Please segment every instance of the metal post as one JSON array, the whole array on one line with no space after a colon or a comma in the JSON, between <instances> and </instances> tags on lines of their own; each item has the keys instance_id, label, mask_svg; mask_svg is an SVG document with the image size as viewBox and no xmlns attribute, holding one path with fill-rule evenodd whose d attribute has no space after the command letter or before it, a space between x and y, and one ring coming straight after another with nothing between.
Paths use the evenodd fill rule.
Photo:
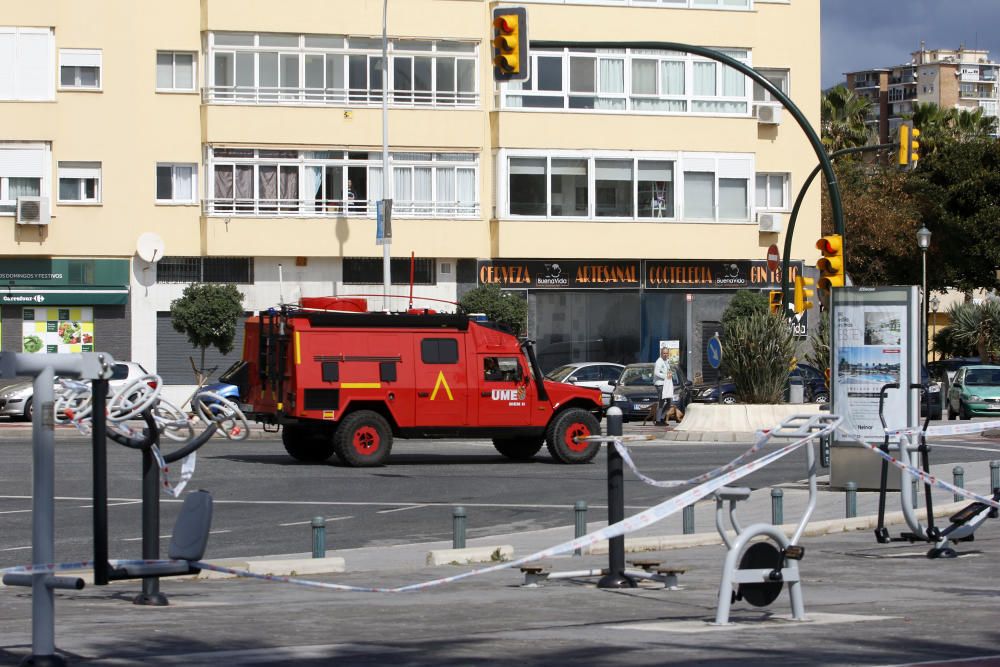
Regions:
<instances>
[{"instance_id":1,"label":"metal post","mask_svg":"<svg viewBox=\"0 0 1000 667\"><path fill-rule=\"evenodd\" d=\"M159 560L159 499L160 489L159 468L149 448L142 449L142 559L147 560ZM137 605L150 606L165 606L169 604L167 597L159 589L159 576L147 576L142 578L142 592L134 598L133 603ZM153 445L158 445L158 437L153 433Z\"/></svg>"},{"instance_id":2,"label":"metal post","mask_svg":"<svg viewBox=\"0 0 1000 667\"><path fill-rule=\"evenodd\" d=\"M586 534L587 526L586 516L588 507L586 501L582 500L577 500L574 507L575 515L575 525L574 538L580 538ZM578 548L574 550L574 556L578 556L582 555L582 549Z\"/></svg>"},{"instance_id":3,"label":"metal post","mask_svg":"<svg viewBox=\"0 0 1000 667\"><path fill-rule=\"evenodd\" d=\"M460 506L453 509L453 549L464 549L466 546L466 512L465 508Z\"/></svg>"},{"instance_id":4,"label":"metal post","mask_svg":"<svg viewBox=\"0 0 1000 667\"><path fill-rule=\"evenodd\" d=\"M326 558L325 530L326 524L324 517L318 516L313 518L311 522L312 530L312 558Z\"/></svg>"},{"instance_id":5,"label":"metal post","mask_svg":"<svg viewBox=\"0 0 1000 667\"><path fill-rule=\"evenodd\" d=\"M693 504L684 507L682 512L683 534L693 534L695 531L695 508Z\"/></svg>"},{"instance_id":6,"label":"metal post","mask_svg":"<svg viewBox=\"0 0 1000 667\"><path fill-rule=\"evenodd\" d=\"M608 490L608 522L610 526L624 520L624 501L623 460L612 442L606 444L607 458ZM601 578L597 584L599 588L631 588L636 586L636 582L625 574L625 560L624 535L609 539L609 561L608 574ZM621 409L612 406L607 413L607 436L620 436L623 432L623 421Z\"/></svg>"},{"instance_id":7,"label":"metal post","mask_svg":"<svg viewBox=\"0 0 1000 667\"><path fill-rule=\"evenodd\" d=\"M957 487L964 488L964 469L960 466L956 466L952 468L953 480L953 484ZM953 500L956 502L963 500L963 496L957 493L953 494Z\"/></svg>"},{"instance_id":8,"label":"metal post","mask_svg":"<svg viewBox=\"0 0 1000 667\"><path fill-rule=\"evenodd\" d=\"M107 477L106 400L108 389L108 380L92 380L91 390L92 402L92 452L94 559L94 585L105 585L109 584L108 543Z\"/></svg>"},{"instance_id":9,"label":"metal post","mask_svg":"<svg viewBox=\"0 0 1000 667\"><path fill-rule=\"evenodd\" d=\"M916 510L919 506L919 484L917 478L913 477L915 478L911 478L911 490L912 508Z\"/></svg>"},{"instance_id":10,"label":"metal post","mask_svg":"<svg viewBox=\"0 0 1000 667\"><path fill-rule=\"evenodd\" d=\"M382 81L382 202L392 199L389 192L390 186L394 181L390 172L388 141L388 75L387 32L387 0L383 0L382 25L382 59L381 63ZM384 312L390 312L391 270L390 251L391 237L385 235L387 227L383 226L383 270ZM383 208L383 225L387 224L387 213Z\"/></svg>"},{"instance_id":11,"label":"metal post","mask_svg":"<svg viewBox=\"0 0 1000 667\"><path fill-rule=\"evenodd\" d=\"M996 492L997 489L1000 489L1000 461L996 460L992 460L989 464L990 470L990 477L991 481L990 486L991 491Z\"/></svg>"},{"instance_id":12,"label":"metal post","mask_svg":"<svg viewBox=\"0 0 1000 667\"><path fill-rule=\"evenodd\" d=\"M845 514L846 518L855 518L857 515L857 484L851 481L850 481L845 484Z\"/></svg>"},{"instance_id":13,"label":"metal post","mask_svg":"<svg viewBox=\"0 0 1000 667\"><path fill-rule=\"evenodd\" d=\"M771 497L771 501L772 525L783 525L783 490L779 488L773 488L770 493Z\"/></svg>"},{"instance_id":14,"label":"metal post","mask_svg":"<svg viewBox=\"0 0 1000 667\"><path fill-rule=\"evenodd\" d=\"M55 563L54 532L54 500L55 466L54 421L54 372L52 367L45 367L34 377L33 388L34 412L32 418L33 457L32 516L32 564ZM32 664L65 664L61 657L55 655L54 624L54 589L47 584L51 574L40 572L32 575Z\"/></svg>"}]
</instances>

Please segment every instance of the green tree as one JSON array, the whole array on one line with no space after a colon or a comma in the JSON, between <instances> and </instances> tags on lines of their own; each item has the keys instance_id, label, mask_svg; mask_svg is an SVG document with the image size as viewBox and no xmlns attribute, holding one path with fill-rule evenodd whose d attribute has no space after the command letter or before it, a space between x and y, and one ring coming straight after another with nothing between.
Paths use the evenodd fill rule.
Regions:
<instances>
[{"instance_id":1,"label":"green tree","mask_svg":"<svg viewBox=\"0 0 1000 667\"><path fill-rule=\"evenodd\" d=\"M809 350L804 356L806 363L816 368L825 374L829 370L830 348L830 336L829 317L822 313L816 313L819 317L819 323L809 338Z\"/></svg>"},{"instance_id":2,"label":"green tree","mask_svg":"<svg viewBox=\"0 0 1000 667\"><path fill-rule=\"evenodd\" d=\"M766 311L752 313L747 316L732 319L724 328L723 351L723 371L733 378L738 400L747 403L776 403L781 402L792 362L794 351L794 341L791 330L784 318Z\"/></svg>"},{"instance_id":3,"label":"green tree","mask_svg":"<svg viewBox=\"0 0 1000 667\"><path fill-rule=\"evenodd\" d=\"M913 112L909 117L921 134L919 138L921 160L925 159L934 154L937 149L944 145L990 138L996 133L997 118L985 115L982 108L971 109L942 108L933 103L924 103L914 102Z\"/></svg>"},{"instance_id":4,"label":"green tree","mask_svg":"<svg viewBox=\"0 0 1000 667\"><path fill-rule=\"evenodd\" d=\"M527 330L527 303L525 299L513 293L505 292L497 285L484 285L468 291L460 300L461 307L468 313L484 313L490 320L509 327L515 335L520 335Z\"/></svg>"},{"instance_id":5,"label":"green tree","mask_svg":"<svg viewBox=\"0 0 1000 667\"><path fill-rule=\"evenodd\" d=\"M949 324L938 330L933 336L933 350L936 358L941 359L945 359L953 357L969 357L976 356L977 352L975 347L957 342L954 337L954 331Z\"/></svg>"},{"instance_id":6,"label":"green tree","mask_svg":"<svg viewBox=\"0 0 1000 667\"><path fill-rule=\"evenodd\" d=\"M870 101L857 95L843 85L839 85L825 92L821 100L821 127L822 141L830 153L841 149L866 145L872 141L873 133L866 123L872 106Z\"/></svg>"},{"instance_id":7,"label":"green tree","mask_svg":"<svg viewBox=\"0 0 1000 667\"><path fill-rule=\"evenodd\" d=\"M191 362L197 382L200 386L205 382L209 373L205 368L205 354L208 347L215 347L223 356L232 351L236 334L236 325L243 313L242 303L245 296L232 284L225 285L202 283L188 285L184 290L181 297L171 302L170 312L173 328L177 331L186 335L191 345L200 349L201 353L200 363L196 368L193 357Z\"/></svg>"},{"instance_id":8,"label":"green tree","mask_svg":"<svg viewBox=\"0 0 1000 667\"><path fill-rule=\"evenodd\" d=\"M975 349L983 363L996 363L1000 358L1000 301L989 300L978 304L972 302L955 304L949 309L950 323L950 336L957 345Z\"/></svg>"},{"instance_id":9,"label":"green tree","mask_svg":"<svg viewBox=\"0 0 1000 667\"><path fill-rule=\"evenodd\" d=\"M754 290L746 289L737 291L730 301L723 313L721 320L723 327L735 320L744 318L754 314L769 312L769 303L767 295Z\"/></svg>"}]
</instances>

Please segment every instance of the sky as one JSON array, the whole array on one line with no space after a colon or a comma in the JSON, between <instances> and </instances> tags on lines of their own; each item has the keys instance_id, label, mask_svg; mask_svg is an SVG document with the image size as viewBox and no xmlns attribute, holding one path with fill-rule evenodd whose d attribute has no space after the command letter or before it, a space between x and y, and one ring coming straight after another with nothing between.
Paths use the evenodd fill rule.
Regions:
<instances>
[{"instance_id":1,"label":"sky","mask_svg":"<svg viewBox=\"0 0 1000 667\"><path fill-rule=\"evenodd\" d=\"M923 40L927 49L956 49L963 44L968 48L989 49L991 62L1000 62L1000 0L804 0L821 2L822 63L821 84L824 89L845 81L844 72L889 66L909 62L911 52L918 50Z\"/></svg>"}]
</instances>

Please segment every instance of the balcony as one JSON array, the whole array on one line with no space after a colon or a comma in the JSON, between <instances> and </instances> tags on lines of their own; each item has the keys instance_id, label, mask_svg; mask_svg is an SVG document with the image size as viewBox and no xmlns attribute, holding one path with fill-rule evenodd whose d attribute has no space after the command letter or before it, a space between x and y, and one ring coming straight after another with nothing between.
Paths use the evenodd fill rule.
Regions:
<instances>
[{"instance_id":1,"label":"balcony","mask_svg":"<svg viewBox=\"0 0 1000 667\"><path fill-rule=\"evenodd\" d=\"M202 99L205 104L309 106L360 107L380 107L382 103L382 91L366 89L233 86L214 86L202 88ZM389 90L388 104L394 108L437 108L474 107L479 104L479 93L475 91L397 91Z\"/></svg>"},{"instance_id":2,"label":"balcony","mask_svg":"<svg viewBox=\"0 0 1000 667\"><path fill-rule=\"evenodd\" d=\"M376 218L376 200L351 200L222 198L203 200L203 211L206 216L216 217L271 218L339 218L343 217ZM480 218L480 204L471 202L445 202L402 200L393 200L392 217L427 218Z\"/></svg>"}]
</instances>

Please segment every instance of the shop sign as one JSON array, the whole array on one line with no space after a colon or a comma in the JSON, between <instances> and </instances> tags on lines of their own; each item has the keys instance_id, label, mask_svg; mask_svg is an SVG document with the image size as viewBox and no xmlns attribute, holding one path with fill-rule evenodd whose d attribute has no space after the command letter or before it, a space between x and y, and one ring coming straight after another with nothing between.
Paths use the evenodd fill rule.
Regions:
<instances>
[{"instance_id":1,"label":"shop sign","mask_svg":"<svg viewBox=\"0 0 1000 667\"><path fill-rule=\"evenodd\" d=\"M644 265L644 287L648 289L676 288L681 289L718 289L779 287L780 283L780 268L771 271L764 260L645 260ZM801 262L793 262L789 268L789 280L792 281L801 269Z\"/></svg>"},{"instance_id":2,"label":"shop sign","mask_svg":"<svg viewBox=\"0 0 1000 667\"><path fill-rule=\"evenodd\" d=\"M0 285L0 305L42 306L85 305L125 305L128 301L128 291L123 289L115 290L44 291L28 290L4 290Z\"/></svg>"},{"instance_id":3,"label":"shop sign","mask_svg":"<svg viewBox=\"0 0 1000 667\"><path fill-rule=\"evenodd\" d=\"M480 260L478 267L478 280L481 285L495 284L505 288L540 289L595 289L638 288L641 284L640 262L636 260L597 260L591 261L569 260L548 261L538 260Z\"/></svg>"},{"instance_id":4,"label":"shop sign","mask_svg":"<svg viewBox=\"0 0 1000 667\"><path fill-rule=\"evenodd\" d=\"M121 259L12 258L5 258L0 273L0 286L28 286L40 289L63 287L123 287L129 285L129 261Z\"/></svg>"}]
</instances>

